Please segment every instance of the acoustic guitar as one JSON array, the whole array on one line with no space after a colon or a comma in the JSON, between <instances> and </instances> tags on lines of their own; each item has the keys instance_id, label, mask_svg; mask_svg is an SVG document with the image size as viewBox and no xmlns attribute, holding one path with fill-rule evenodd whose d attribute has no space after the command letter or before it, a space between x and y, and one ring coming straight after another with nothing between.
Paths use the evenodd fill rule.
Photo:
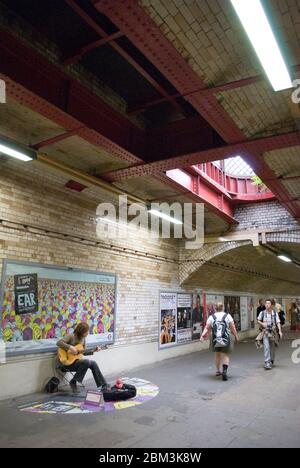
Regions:
<instances>
[{"instance_id":1,"label":"acoustic guitar","mask_svg":"<svg viewBox=\"0 0 300 468\"><path fill-rule=\"evenodd\" d=\"M59 348L57 353L58 355L58 359L61 364L65 366L69 366L71 365L76 361L83 358L86 355L91 355L95 352L108 349L108 345L104 345L99 347L94 348L93 350L89 351L85 349L84 348L82 344L78 344L74 346L78 351L78 354L75 355L70 352L65 350L61 348Z\"/></svg>"}]
</instances>

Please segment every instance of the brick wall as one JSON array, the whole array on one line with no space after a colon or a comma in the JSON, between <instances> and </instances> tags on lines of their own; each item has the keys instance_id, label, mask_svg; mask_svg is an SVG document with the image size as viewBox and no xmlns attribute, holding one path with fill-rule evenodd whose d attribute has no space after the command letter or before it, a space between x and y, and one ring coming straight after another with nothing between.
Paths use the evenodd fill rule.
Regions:
<instances>
[{"instance_id":1,"label":"brick wall","mask_svg":"<svg viewBox=\"0 0 300 468\"><path fill-rule=\"evenodd\" d=\"M234 216L239 223L234 230L257 229L255 228L268 229L273 229L286 227L290 228L299 226L297 222L287 211L287 210L276 201L269 201L271 202L258 203L244 204L236 207L234 214Z\"/></svg>"},{"instance_id":2,"label":"brick wall","mask_svg":"<svg viewBox=\"0 0 300 468\"><path fill-rule=\"evenodd\" d=\"M81 194L74 193L63 187L65 181L63 176L46 174L36 165L11 161L5 162L1 161L0 166L0 220L7 220L0 225L0 260L6 258L94 270L117 273L118 277L117 320L117 344L127 344L157 340L158 315L158 290L163 289L178 289L178 250L174 241L148 239L143 234L135 237L132 231L126 239L99 239L96 235L96 225L91 221L96 215L96 208L101 199L89 189Z\"/></svg>"}]
</instances>

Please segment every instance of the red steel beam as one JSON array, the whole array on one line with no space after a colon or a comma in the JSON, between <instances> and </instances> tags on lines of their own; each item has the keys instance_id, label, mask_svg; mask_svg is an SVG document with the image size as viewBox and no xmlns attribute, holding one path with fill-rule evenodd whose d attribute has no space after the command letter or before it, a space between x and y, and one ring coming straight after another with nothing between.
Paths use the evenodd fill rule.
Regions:
<instances>
[{"instance_id":1,"label":"red steel beam","mask_svg":"<svg viewBox=\"0 0 300 468\"><path fill-rule=\"evenodd\" d=\"M154 22L135 0L124 0L120 3L113 0L103 0L93 2L94 6L114 23L144 55L147 59L151 61L162 74L170 81L180 94L188 94L196 90L202 90L206 88L205 84L168 40ZM202 115L227 143L238 143L245 141L245 136L218 101L214 94L198 93L185 98ZM260 171L256 171L257 175L263 176L268 167L259 155L260 153L274 149L274 141L279 142L280 148L282 139L285 146L293 146L292 141L296 141L295 145L299 144L299 134L289 135L269 140L270 145L265 148L246 141L247 146L246 151L253 149L253 154ZM300 210L294 205L285 205L296 217L300 219ZM200 161L190 162L189 154L179 159L179 167L182 167L182 162L186 159L186 165L195 164ZM158 165L160 172L171 168L165 160L160 163L152 163ZM273 193L282 198L280 194L286 189L277 181L279 188L272 188ZM208 153L206 157L211 156L211 160L224 159L218 156L219 151L222 155L223 150L216 150L215 155ZM132 170L136 174L142 175L145 168L138 167ZM245 151L245 145L239 145L239 154L243 155ZM146 170L152 171L155 166L150 165ZM171 158L174 163L176 158Z\"/></svg>"},{"instance_id":2,"label":"red steel beam","mask_svg":"<svg viewBox=\"0 0 300 468\"><path fill-rule=\"evenodd\" d=\"M219 85L203 89L198 89L188 93L184 94L177 93L172 96L175 98L186 98L195 95L207 95L216 94L228 91L234 89L248 86L260 82L265 81L265 75L255 75L257 76L250 77ZM127 111L128 115L133 115L143 111L150 107L155 106L166 101L166 100L163 96L162 98L145 102L133 107L129 107ZM296 65L291 67L294 73L295 74L300 71L300 65Z\"/></svg>"},{"instance_id":3,"label":"red steel beam","mask_svg":"<svg viewBox=\"0 0 300 468\"><path fill-rule=\"evenodd\" d=\"M108 151L118 155L117 158L131 164L137 164L142 161L134 154L143 154L145 142L144 132L123 116L107 105L101 98L90 91L83 85L66 74L57 66L47 61L44 57L33 50L9 33L0 30L0 74L13 94L19 95L24 104L49 118L53 113L59 122L59 125L68 131L77 131L78 127L86 127L79 130L78 135L85 139L92 139L96 145L101 146Z\"/></svg>"},{"instance_id":4,"label":"red steel beam","mask_svg":"<svg viewBox=\"0 0 300 468\"><path fill-rule=\"evenodd\" d=\"M188 195L189 198L196 203L204 203L209 210L217 215L229 224L237 224L237 222L233 216L233 205L227 194L226 196L218 191L208 183L208 184L199 177L191 175L186 172L179 169L169 171L164 175L155 176L157 180L169 185L184 195Z\"/></svg>"},{"instance_id":5,"label":"red steel beam","mask_svg":"<svg viewBox=\"0 0 300 468\"><path fill-rule=\"evenodd\" d=\"M95 41L91 43L81 47L75 52L70 56L66 57L63 62L65 65L69 65L73 64L79 60L83 55L90 51L100 47L106 44L123 36L123 34L119 32L117 32L112 34Z\"/></svg>"},{"instance_id":6,"label":"red steel beam","mask_svg":"<svg viewBox=\"0 0 300 468\"><path fill-rule=\"evenodd\" d=\"M240 155L245 159L250 160L251 166L256 173L260 171L266 166L261 156L252 157L248 154L253 151L261 153L287 147L300 145L300 134L297 132L290 133L253 140L245 140L236 144L224 146L203 151L199 151L192 153L158 161L152 163L139 165L106 173L103 176L108 180L116 182L135 177L146 176L152 175L170 170L198 164L206 162L221 160Z\"/></svg>"},{"instance_id":7,"label":"red steel beam","mask_svg":"<svg viewBox=\"0 0 300 468\"><path fill-rule=\"evenodd\" d=\"M133 67L157 90L160 94L166 98L175 109L181 113L185 114L185 112L172 96L170 96L158 82L148 73L144 69L136 60L114 41L110 41L110 46L115 50ZM80 7L74 0L64 0L80 17L86 21L88 25L94 29L97 33L104 37L107 37L107 33Z\"/></svg>"},{"instance_id":8,"label":"red steel beam","mask_svg":"<svg viewBox=\"0 0 300 468\"><path fill-rule=\"evenodd\" d=\"M79 131L85 128L86 127L82 126L76 129L63 133L48 139L40 142L30 146L35 149L38 150L42 148L43 147L52 145L60 141L62 141L75 135L78 135Z\"/></svg>"},{"instance_id":9,"label":"red steel beam","mask_svg":"<svg viewBox=\"0 0 300 468\"><path fill-rule=\"evenodd\" d=\"M181 95L186 95L196 90L203 90L207 87L204 82L192 69L180 54L173 46L139 4L134 0L122 0L122 2L117 2L114 0L101 0L94 4L95 8L109 18L128 38L143 54L168 80L178 91ZM209 123L226 142L230 143L234 143L245 140L245 136L219 103L214 95L204 95L194 94L185 98Z\"/></svg>"}]
</instances>

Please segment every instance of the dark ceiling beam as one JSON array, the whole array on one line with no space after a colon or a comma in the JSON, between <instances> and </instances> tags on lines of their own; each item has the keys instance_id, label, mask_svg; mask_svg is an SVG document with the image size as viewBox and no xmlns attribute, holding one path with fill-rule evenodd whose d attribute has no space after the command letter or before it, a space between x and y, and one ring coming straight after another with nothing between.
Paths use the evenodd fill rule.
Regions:
<instances>
[{"instance_id":1,"label":"dark ceiling beam","mask_svg":"<svg viewBox=\"0 0 300 468\"><path fill-rule=\"evenodd\" d=\"M120 46L114 41L110 41L109 45L115 50L137 71L152 85L154 89L160 93L177 111L184 115L185 115L185 111L183 109L172 96L167 93L163 87L146 71L137 61ZM105 38L108 35L74 0L64 0L84 21L100 35Z\"/></svg>"},{"instance_id":2,"label":"dark ceiling beam","mask_svg":"<svg viewBox=\"0 0 300 468\"><path fill-rule=\"evenodd\" d=\"M196 90L203 90L207 88L203 80L193 70L140 5L134 0L124 0L120 3L113 0L102 0L97 2L93 2L96 9L105 15L112 21L159 71L170 81L180 94L186 95ZM245 135L221 105L214 94L196 93L185 98L204 118L229 145L240 143L234 150L240 149L235 154L249 154L253 149L253 157L258 168L256 174L263 179L268 167L261 156L263 152L278 148L277 143L281 147L282 143L286 146L293 146L293 141L299 144L299 136L298 132L292 135L273 137L271 148L255 143L246 141ZM224 149L211 150L206 153L205 158L211 161L234 155L226 147L224 156ZM178 158L179 167L183 167L183 162L187 165L196 164L199 154L189 155ZM162 171L168 170L166 160L148 165L150 172L155 168ZM300 218L300 208L293 201L291 205L285 205L296 218ZM280 194L281 188L284 192L284 185L278 180L271 189L275 195ZM137 166L132 173L143 175L144 169ZM177 158L171 158L174 163ZM131 173L129 167L127 175Z\"/></svg>"},{"instance_id":3,"label":"dark ceiling beam","mask_svg":"<svg viewBox=\"0 0 300 468\"><path fill-rule=\"evenodd\" d=\"M56 114L60 110L60 124L67 132L76 130L83 139L88 135L92 137L98 146L102 146L106 151L118 154L118 158L130 164L138 164L141 160L136 155L144 156L145 146L145 140L144 131L135 125L127 118L111 108L98 96L58 67L17 38L3 30L0 30L0 73L9 87L9 80L20 85L35 95L31 103L29 97L29 106L35 110L40 104L37 98L45 100L39 113L46 116L51 115L51 110L54 106ZM84 127L79 131L77 127Z\"/></svg>"},{"instance_id":4,"label":"dark ceiling beam","mask_svg":"<svg viewBox=\"0 0 300 468\"><path fill-rule=\"evenodd\" d=\"M162 160L147 164L138 165L127 168L109 172L104 175L106 179L112 181L120 181L135 177L146 176L152 175L169 170L175 169L207 162L211 162L221 160L240 155L247 159L254 170L262 168L262 158L257 156L251 157L250 152L257 152L261 153L271 151L288 147L300 145L300 134L297 132L290 133L253 140L245 140L237 144L227 145L202 151L197 151L193 153Z\"/></svg>"},{"instance_id":5,"label":"dark ceiling beam","mask_svg":"<svg viewBox=\"0 0 300 468\"><path fill-rule=\"evenodd\" d=\"M258 83L266 80L265 75L255 75L257 76L250 77L219 85L203 89L203 88L198 89L188 93L184 94L177 93L172 96L175 98L186 98L195 95L211 95L220 93L243 87ZM127 111L128 115L132 115L137 114L144 111L149 108L157 105L162 103L166 101L166 99L162 97L163 98L148 101L134 106L128 106ZM296 65L291 68L294 74L300 71L300 65Z\"/></svg>"},{"instance_id":6,"label":"dark ceiling beam","mask_svg":"<svg viewBox=\"0 0 300 468\"><path fill-rule=\"evenodd\" d=\"M64 65L69 65L73 64L79 60L80 60L83 55L90 51L100 47L119 38L123 36L122 32L117 32L92 42L86 45L81 47L76 51L67 57L63 60Z\"/></svg>"},{"instance_id":7,"label":"dark ceiling beam","mask_svg":"<svg viewBox=\"0 0 300 468\"><path fill-rule=\"evenodd\" d=\"M62 141L71 137L79 134L80 130L81 130L85 127L81 126L73 130L71 130L55 136L51 138L44 140L31 146L33 149L38 150L44 147L52 145L58 142Z\"/></svg>"}]
</instances>

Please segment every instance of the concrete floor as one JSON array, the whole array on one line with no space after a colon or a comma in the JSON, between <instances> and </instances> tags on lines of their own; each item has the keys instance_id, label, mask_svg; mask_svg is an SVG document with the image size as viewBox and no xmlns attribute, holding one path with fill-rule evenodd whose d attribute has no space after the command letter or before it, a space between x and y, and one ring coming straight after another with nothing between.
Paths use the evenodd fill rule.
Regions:
<instances>
[{"instance_id":1,"label":"concrete floor","mask_svg":"<svg viewBox=\"0 0 300 468\"><path fill-rule=\"evenodd\" d=\"M128 447L157 448L254 447L300 447L300 364L293 364L291 360L291 341L284 341L278 351L276 368L269 372L262 368L263 360L262 351L257 351L253 342L241 343L234 354L230 368L230 380L225 383L213 376L212 353L208 352L196 353L137 370L129 376L143 378L157 384L160 388L160 395L149 402L137 407L112 413L105 413L86 415L48 415L21 413L16 406L27 402L36 401L37 395L0 403L0 447L67 447L124 448Z\"/></svg>"}]
</instances>

